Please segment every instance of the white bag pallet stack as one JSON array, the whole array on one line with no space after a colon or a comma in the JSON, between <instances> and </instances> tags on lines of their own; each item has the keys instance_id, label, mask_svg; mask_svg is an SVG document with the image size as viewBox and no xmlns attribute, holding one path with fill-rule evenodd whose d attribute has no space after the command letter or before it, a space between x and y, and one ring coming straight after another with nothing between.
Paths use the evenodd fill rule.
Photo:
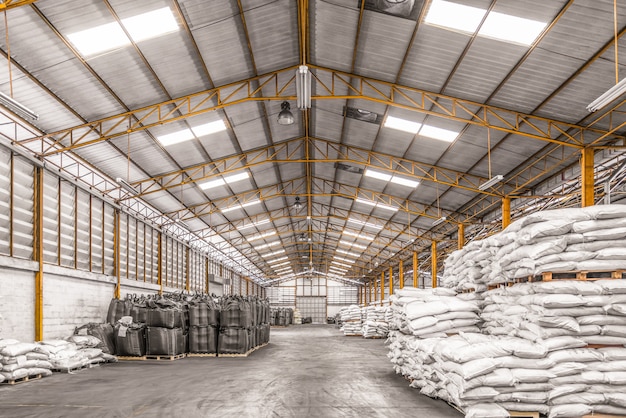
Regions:
<instances>
[{"instance_id":1,"label":"white bag pallet stack","mask_svg":"<svg viewBox=\"0 0 626 418\"><path fill-rule=\"evenodd\" d=\"M388 307L369 306L362 308L362 317L364 318L363 329L363 334L364 338L383 338L387 337L389 330L389 325L387 321L387 312L390 308Z\"/></svg>"},{"instance_id":2,"label":"white bag pallet stack","mask_svg":"<svg viewBox=\"0 0 626 418\"><path fill-rule=\"evenodd\" d=\"M341 319L343 323L342 330L346 336L363 336L362 326L362 322L361 309L358 305L350 305L347 309L343 310L342 313Z\"/></svg>"},{"instance_id":3,"label":"white bag pallet stack","mask_svg":"<svg viewBox=\"0 0 626 418\"><path fill-rule=\"evenodd\" d=\"M438 336L415 332L418 326L426 323L407 318L402 305L395 307L391 326L404 332L393 331L389 337L390 357L397 372L412 380L412 386L421 388L422 393L447 400L465 409L468 417L509 417L507 410L541 412L552 418L601 414L626 414L626 347L626 299L625 280L600 280L596 282L557 281L515 286L486 292L493 285L527 280L546 272L613 271L612 277L621 277L621 270L626 268L626 206L614 205L575 209L566 209L536 213L515 222L504 231L481 241L476 241L451 254L444 264L443 285L459 291L476 290L458 296L481 304L484 297L483 332L493 335L465 334L450 338L417 339L409 333L431 338ZM488 355L474 359L447 357L442 353L461 353L460 345L472 342L481 346ZM494 360L495 364L475 372L474 368ZM506 350L498 356L498 348ZM480 337L494 340L481 341Z\"/></svg>"},{"instance_id":4,"label":"white bag pallet stack","mask_svg":"<svg viewBox=\"0 0 626 418\"><path fill-rule=\"evenodd\" d=\"M0 373L0 382L11 384L27 381L34 378L39 378L51 375L52 366L47 355L38 351L38 344L34 343L26 343L11 339L0 339L0 362L2 366Z\"/></svg>"}]
</instances>

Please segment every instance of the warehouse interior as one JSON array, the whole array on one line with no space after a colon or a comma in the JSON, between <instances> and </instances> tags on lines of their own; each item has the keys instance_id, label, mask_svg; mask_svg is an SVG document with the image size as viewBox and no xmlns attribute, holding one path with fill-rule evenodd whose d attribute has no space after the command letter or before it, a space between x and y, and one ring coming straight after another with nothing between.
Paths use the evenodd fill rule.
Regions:
<instances>
[{"instance_id":1,"label":"warehouse interior","mask_svg":"<svg viewBox=\"0 0 626 418\"><path fill-rule=\"evenodd\" d=\"M296 309L313 324L325 324L349 305L388 305L392 295L405 287L432 289L444 286L445 262L455 251L493 236L513 224L542 211L622 204L625 197L626 75L626 8L616 0L184 0L123 1L117 0L3 0L0 42L0 267L0 337L28 341L64 338L83 324L105 321L112 298L122 300L138 295L187 294L240 295L267 299L273 309ZM615 270L626 268L626 259L615 258ZM311 326L312 335L327 335ZM373 341L384 356L385 347Z\"/></svg>"}]
</instances>

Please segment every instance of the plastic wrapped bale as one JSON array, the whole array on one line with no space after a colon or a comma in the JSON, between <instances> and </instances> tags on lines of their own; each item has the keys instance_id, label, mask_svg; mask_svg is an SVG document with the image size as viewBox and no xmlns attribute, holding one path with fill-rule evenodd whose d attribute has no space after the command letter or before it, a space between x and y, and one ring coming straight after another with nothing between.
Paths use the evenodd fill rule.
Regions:
<instances>
[{"instance_id":1,"label":"plastic wrapped bale","mask_svg":"<svg viewBox=\"0 0 626 418\"><path fill-rule=\"evenodd\" d=\"M121 319L115 327L116 354L120 356L142 356L146 354L145 333L145 326L142 324L138 324L127 321L121 322Z\"/></svg>"},{"instance_id":2,"label":"plastic wrapped bale","mask_svg":"<svg viewBox=\"0 0 626 418\"><path fill-rule=\"evenodd\" d=\"M157 308L148 310L146 325L150 327L172 328L181 328L184 326L183 321L183 313L181 309L177 308Z\"/></svg>"},{"instance_id":3,"label":"plastic wrapped bale","mask_svg":"<svg viewBox=\"0 0 626 418\"><path fill-rule=\"evenodd\" d=\"M210 354L217 353L217 348L219 328L212 326L191 326L189 333L189 352L194 353L208 353Z\"/></svg>"},{"instance_id":4,"label":"plastic wrapped bale","mask_svg":"<svg viewBox=\"0 0 626 418\"><path fill-rule=\"evenodd\" d=\"M219 333L218 342L218 354L245 354L248 350L248 331L243 328L221 328Z\"/></svg>"},{"instance_id":5,"label":"plastic wrapped bale","mask_svg":"<svg viewBox=\"0 0 626 418\"><path fill-rule=\"evenodd\" d=\"M147 342L146 347L146 353L149 355L158 355L175 356L184 353L185 349L183 330L180 328L173 328L173 329L154 327L148 327L146 330L146 338Z\"/></svg>"}]
</instances>

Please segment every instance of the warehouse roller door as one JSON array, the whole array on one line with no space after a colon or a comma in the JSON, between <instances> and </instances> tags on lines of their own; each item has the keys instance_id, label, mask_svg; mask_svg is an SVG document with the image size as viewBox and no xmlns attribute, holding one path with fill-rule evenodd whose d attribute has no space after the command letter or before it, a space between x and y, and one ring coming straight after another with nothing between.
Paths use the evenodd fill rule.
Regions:
<instances>
[{"instance_id":1,"label":"warehouse roller door","mask_svg":"<svg viewBox=\"0 0 626 418\"><path fill-rule=\"evenodd\" d=\"M326 323L327 316L326 301L326 296L305 297L301 296L297 298L296 305L300 312L303 319L304 318L311 317L313 323L318 324L322 324Z\"/></svg>"}]
</instances>

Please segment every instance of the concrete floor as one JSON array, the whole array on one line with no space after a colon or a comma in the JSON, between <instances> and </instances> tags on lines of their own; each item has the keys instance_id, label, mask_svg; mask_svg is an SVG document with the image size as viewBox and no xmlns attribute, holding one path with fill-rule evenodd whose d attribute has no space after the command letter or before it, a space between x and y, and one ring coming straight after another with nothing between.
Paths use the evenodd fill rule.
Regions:
<instances>
[{"instance_id":1,"label":"concrete floor","mask_svg":"<svg viewBox=\"0 0 626 418\"><path fill-rule=\"evenodd\" d=\"M463 416L443 402L433 400L408 387L408 382L394 373L382 340L367 340L356 337L345 337L331 325L303 325L271 329L271 343L245 358L189 358L173 361L122 362L65 374L58 373L42 379L13 386L0 385L0 417L168 417L202 418L207 417L412 417L445 418Z\"/></svg>"}]
</instances>

